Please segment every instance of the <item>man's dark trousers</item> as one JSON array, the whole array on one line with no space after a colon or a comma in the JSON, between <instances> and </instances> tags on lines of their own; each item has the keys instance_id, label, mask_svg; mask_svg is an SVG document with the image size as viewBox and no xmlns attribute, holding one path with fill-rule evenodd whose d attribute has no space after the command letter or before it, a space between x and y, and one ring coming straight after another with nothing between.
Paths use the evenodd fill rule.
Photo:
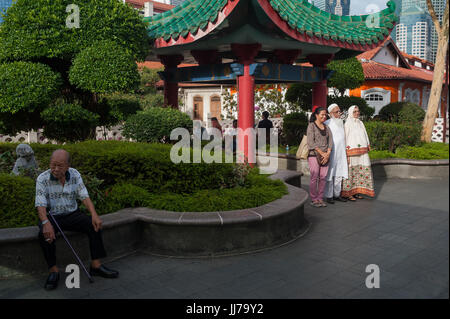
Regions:
<instances>
[{"instance_id":1,"label":"man's dark trousers","mask_svg":"<svg viewBox=\"0 0 450 319\"><path fill-rule=\"evenodd\" d=\"M106 257L106 253L104 247L102 239L101 230L95 231L92 222L92 217L82 213L78 209L72 213L61 215L53 215L60 227L64 231L70 231L88 234L91 257L94 260ZM54 240L51 244L45 240L43 233L43 226L39 220L39 234L38 236L40 245L49 268L50 268L56 265L56 247ZM51 219L49 219L54 229L55 235L59 232L58 229Z\"/></svg>"}]
</instances>

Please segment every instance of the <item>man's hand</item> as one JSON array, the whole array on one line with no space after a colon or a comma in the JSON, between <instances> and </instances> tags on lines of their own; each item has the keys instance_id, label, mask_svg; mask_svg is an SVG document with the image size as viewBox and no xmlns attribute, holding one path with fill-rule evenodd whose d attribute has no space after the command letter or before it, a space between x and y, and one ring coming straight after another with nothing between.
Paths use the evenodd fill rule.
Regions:
<instances>
[{"instance_id":1,"label":"man's hand","mask_svg":"<svg viewBox=\"0 0 450 319\"><path fill-rule=\"evenodd\" d=\"M95 231L97 232L101 229L102 225L102 221L98 215L96 214L92 216L92 224L94 228Z\"/></svg>"},{"instance_id":2,"label":"man's hand","mask_svg":"<svg viewBox=\"0 0 450 319\"><path fill-rule=\"evenodd\" d=\"M48 243L51 243L56 239L54 230L52 224L49 222L48 222L44 225L43 226L43 233L44 237Z\"/></svg>"}]
</instances>

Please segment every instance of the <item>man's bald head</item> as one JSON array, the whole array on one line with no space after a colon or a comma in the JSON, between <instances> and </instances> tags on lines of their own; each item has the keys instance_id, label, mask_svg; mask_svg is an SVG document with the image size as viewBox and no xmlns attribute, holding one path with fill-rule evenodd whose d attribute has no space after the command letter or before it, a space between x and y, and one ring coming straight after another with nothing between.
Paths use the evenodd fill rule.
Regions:
<instances>
[{"instance_id":1,"label":"man's bald head","mask_svg":"<svg viewBox=\"0 0 450 319\"><path fill-rule=\"evenodd\" d=\"M67 163L68 166L70 163L70 153L63 149L56 149L52 154L50 158L50 162L55 161L59 162L63 161Z\"/></svg>"},{"instance_id":2,"label":"man's bald head","mask_svg":"<svg viewBox=\"0 0 450 319\"><path fill-rule=\"evenodd\" d=\"M53 176L61 181L63 181L65 177L65 174L69 168L70 160L70 154L66 151L62 149L56 149L52 154L50 158L50 166L51 172Z\"/></svg>"}]
</instances>

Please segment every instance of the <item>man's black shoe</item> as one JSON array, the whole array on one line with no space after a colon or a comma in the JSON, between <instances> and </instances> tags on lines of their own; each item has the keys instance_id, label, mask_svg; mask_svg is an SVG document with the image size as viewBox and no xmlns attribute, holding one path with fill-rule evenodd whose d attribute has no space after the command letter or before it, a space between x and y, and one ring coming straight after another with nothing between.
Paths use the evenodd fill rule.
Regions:
<instances>
[{"instance_id":1,"label":"man's black shoe","mask_svg":"<svg viewBox=\"0 0 450 319\"><path fill-rule=\"evenodd\" d=\"M335 197L334 200L336 201L347 202L347 199L340 196L339 197Z\"/></svg>"},{"instance_id":2,"label":"man's black shoe","mask_svg":"<svg viewBox=\"0 0 450 319\"><path fill-rule=\"evenodd\" d=\"M326 198L326 201L331 204L334 204L335 203L333 199L334 198Z\"/></svg>"},{"instance_id":3,"label":"man's black shoe","mask_svg":"<svg viewBox=\"0 0 450 319\"><path fill-rule=\"evenodd\" d=\"M100 276L106 278L116 278L119 276L119 272L114 270L112 270L103 265L102 265L98 268L92 268L92 265L90 269L90 274L93 276Z\"/></svg>"},{"instance_id":4,"label":"man's black shoe","mask_svg":"<svg viewBox=\"0 0 450 319\"><path fill-rule=\"evenodd\" d=\"M48 277L44 286L46 290L52 290L57 288L60 277L59 272L51 272Z\"/></svg>"}]
</instances>

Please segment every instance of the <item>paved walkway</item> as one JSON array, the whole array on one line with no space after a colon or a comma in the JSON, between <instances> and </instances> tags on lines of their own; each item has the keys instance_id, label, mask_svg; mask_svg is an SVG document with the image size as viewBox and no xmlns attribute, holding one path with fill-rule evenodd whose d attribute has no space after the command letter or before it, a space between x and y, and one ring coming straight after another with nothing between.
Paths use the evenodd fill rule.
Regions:
<instances>
[{"instance_id":1,"label":"paved walkway","mask_svg":"<svg viewBox=\"0 0 450 319\"><path fill-rule=\"evenodd\" d=\"M377 200L361 200L355 203L340 203L324 208L306 207L305 214L312 226L308 234L292 243L272 250L251 254L213 259L180 259L160 257L139 253L111 262L109 266L120 271L121 278L113 280L99 278L91 285L82 274L80 289L66 289L63 277L57 290L48 292L42 289L46 277L28 277L12 280L0 280L0 298L228 298L449 298L449 180L376 180ZM368 289L365 284L368 274L365 270L368 264L377 264L380 270L380 288ZM305 177L302 182L307 190L309 177Z\"/></svg>"}]
</instances>

